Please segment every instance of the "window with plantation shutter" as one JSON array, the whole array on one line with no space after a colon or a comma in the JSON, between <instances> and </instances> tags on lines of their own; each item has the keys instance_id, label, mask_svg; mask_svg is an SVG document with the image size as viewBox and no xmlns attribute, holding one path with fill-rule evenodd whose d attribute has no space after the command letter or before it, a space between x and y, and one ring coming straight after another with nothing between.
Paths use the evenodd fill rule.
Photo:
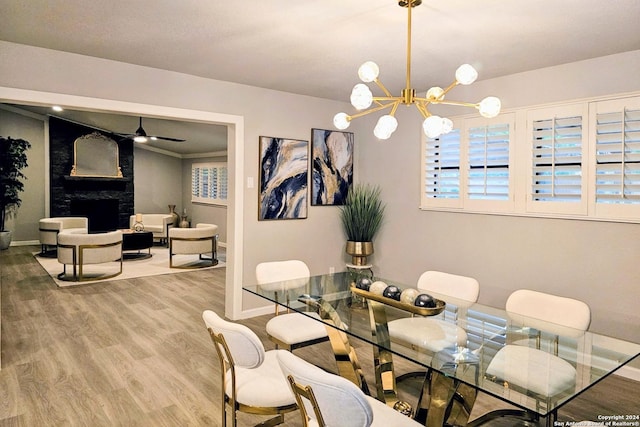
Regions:
<instances>
[{"instance_id":1,"label":"window with plantation shutter","mask_svg":"<svg viewBox=\"0 0 640 427\"><path fill-rule=\"evenodd\" d=\"M228 170L226 162L214 162L210 163L192 163L192 202L213 204L222 205L226 205L228 198Z\"/></svg>"},{"instance_id":2,"label":"window with plantation shutter","mask_svg":"<svg viewBox=\"0 0 640 427\"><path fill-rule=\"evenodd\" d=\"M471 119L467 120L466 139L467 154L466 171L466 194L465 207L480 210L508 211L513 209L511 166L512 154L511 150L514 126L514 117L510 114L504 114L494 119Z\"/></svg>"},{"instance_id":3,"label":"window with plantation shutter","mask_svg":"<svg viewBox=\"0 0 640 427\"><path fill-rule=\"evenodd\" d=\"M461 205L460 147L461 143L460 138L460 129L454 129L449 133L441 136L435 139L427 139L424 145L423 192L423 204L425 199L429 199L428 203L451 207L457 207Z\"/></svg>"},{"instance_id":4,"label":"window with plantation shutter","mask_svg":"<svg viewBox=\"0 0 640 427\"><path fill-rule=\"evenodd\" d=\"M530 111L528 120L527 133L531 150L531 171L529 175L529 192L527 200L527 210L531 212L539 212L565 214L587 214L586 178L587 174L587 133L584 129L587 118L587 110L585 105L577 105Z\"/></svg>"},{"instance_id":5,"label":"window with plantation shutter","mask_svg":"<svg viewBox=\"0 0 640 427\"><path fill-rule=\"evenodd\" d=\"M594 126L595 154L595 194L596 214L606 217L637 217L640 213L640 98L629 98L615 101L606 101L595 103L593 116L595 116Z\"/></svg>"},{"instance_id":6,"label":"window with plantation shutter","mask_svg":"<svg viewBox=\"0 0 640 427\"><path fill-rule=\"evenodd\" d=\"M469 128L468 169L468 197L472 199L505 200L509 199L509 128L508 124L484 126Z\"/></svg>"},{"instance_id":7,"label":"window with plantation shutter","mask_svg":"<svg viewBox=\"0 0 640 427\"><path fill-rule=\"evenodd\" d=\"M437 139L422 139L421 209L475 213L640 223L640 92L636 93L517 109L490 119L479 117L461 117L454 120L454 131Z\"/></svg>"}]
</instances>

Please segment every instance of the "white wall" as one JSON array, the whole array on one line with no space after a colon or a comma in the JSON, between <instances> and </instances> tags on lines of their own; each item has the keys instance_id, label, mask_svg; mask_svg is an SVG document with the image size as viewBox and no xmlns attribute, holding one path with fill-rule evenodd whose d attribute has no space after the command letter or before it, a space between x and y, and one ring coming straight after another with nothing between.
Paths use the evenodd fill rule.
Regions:
<instances>
[{"instance_id":1,"label":"white wall","mask_svg":"<svg viewBox=\"0 0 640 427\"><path fill-rule=\"evenodd\" d=\"M512 291L519 288L529 288L582 299L591 306L593 319L590 330L640 342L640 313L636 307L640 295L640 225L632 224L420 211L420 115L412 109L399 112L399 130L386 142L377 141L372 137L365 137L373 128L372 121L368 131L359 135L368 141L359 150L359 180L381 184L388 209L387 220L375 244L376 251L373 260L380 275L398 279L405 283L414 283L423 270L433 269L477 277L481 285L480 302L500 307ZM468 87L453 89L451 99L478 100L490 94L500 97L507 108L640 90L640 80L634 77L640 75L640 51L636 51L477 83ZM467 109L457 109L458 114L469 114ZM467 89L461 97L459 89ZM433 113L442 111L433 106Z\"/></svg>"}]
</instances>

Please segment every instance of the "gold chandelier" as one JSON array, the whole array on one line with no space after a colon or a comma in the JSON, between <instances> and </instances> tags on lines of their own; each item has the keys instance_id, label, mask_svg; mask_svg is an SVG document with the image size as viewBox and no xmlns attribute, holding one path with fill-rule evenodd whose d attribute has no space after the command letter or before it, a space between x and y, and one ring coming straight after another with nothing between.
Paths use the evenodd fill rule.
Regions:
<instances>
[{"instance_id":1,"label":"gold chandelier","mask_svg":"<svg viewBox=\"0 0 640 427\"><path fill-rule=\"evenodd\" d=\"M336 129L345 130L353 119L390 108L390 113L380 117L374 129L374 135L380 139L388 139L397 128L398 122L394 116L399 105L415 105L424 118L423 129L427 137L435 138L452 130L453 125L450 119L431 114L427 107L431 104L444 104L477 108L483 117L491 118L496 116L500 113L501 103L499 99L491 96L484 99L478 103L474 103L445 100L447 93L459 84L468 85L474 82L478 75L476 70L470 64L463 64L456 70L454 82L445 88L433 87L428 90L425 97L417 97L415 89L411 88L411 8L421 5L422 0L400 0L398 4L402 7L406 7L408 12L407 49L406 80L406 86L401 92L401 96L393 96L378 78L379 68L377 64L371 61L366 62L359 67L358 74L363 83L356 84L352 91L350 99L353 106L361 112L350 115L342 112L335 115L333 122ZM366 83L374 82L384 92L385 96L374 96Z\"/></svg>"}]
</instances>

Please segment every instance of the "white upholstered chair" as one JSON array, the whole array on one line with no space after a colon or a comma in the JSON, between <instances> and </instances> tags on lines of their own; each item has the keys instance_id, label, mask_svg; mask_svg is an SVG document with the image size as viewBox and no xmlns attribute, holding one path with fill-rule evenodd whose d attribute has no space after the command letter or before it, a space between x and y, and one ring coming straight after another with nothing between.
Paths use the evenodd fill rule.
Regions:
<instances>
[{"instance_id":1,"label":"white upholstered chair","mask_svg":"<svg viewBox=\"0 0 640 427\"><path fill-rule=\"evenodd\" d=\"M261 425L276 425L284 422L284 414L297 409L296 400L288 385L286 378L279 367L275 350L266 352L262 343L255 333L245 326L224 320L211 310L204 310L203 319L216 349L220 364L222 391L222 426L227 426L227 413L231 410L231 426L237 427L237 411L261 415L276 415L265 422Z\"/></svg>"},{"instance_id":2,"label":"white upholstered chair","mask_svg":"<svg viewBox=\"0 0 640 427\"><path fill-rule=\"evenodd\" d=\"M218 264L217 253L218 226L213 224L198 223L195 228L181 228L171 227L168 229L169 241L169 262L170 268L197 268L207 266L213 266ZM174 265L174 255L198 255L199 260L211 261L209 263L186 263ZM210 253L210 258L203 256Z\"/></svg>"},{"instance_id":3,"label":"white upholstered chair","mask_svg":"<svg viewBox=\"0 0 640 427\"><path fill-rule=\"evenodd\" d=\"M546 332L554 336L549 349L542 351L540 335L536 335L532 338L509 343L500 349L491 360L485 372L485 377L503 384L508 384L510 388L520 389L530 395L538 395L542 400L563 392L575 385L576 377L576 369L572 364L558 356L558 337L553 334L578 338L583 335L590 325L591 316L589 306L582 301L531 290L522 289L512 293L507 300L506 309L513 325ZM513 412L505 409L507 415ZM552 416L555 420L555 411Z\"/></svg>"},{"instance_id":4,"label":"white upholstered chair","mask_svg":"<svg viewBox=\"0 0 640 427\"><path fill-rule=\"evenodd\" d=\"M170 214L142 214L142 221L141 221L145 231L153 233L153 240L158 239L160 244L163 244L168 241L169 230L173 225L174 217ZM136 221L136 215L131 215L129 227L134 230Z\"/></svg>"},{"instance_id":5,"label":"white upholstered chair","mask_svg":"<svg viewBox=\"0 0 640 427\"><path fill-rule=\"evenodd\" d=\"M279 347L290 351L302 347L329 340L326 328L322 322L313 319L303 314L290 312L280 313L279 304L275 304L275 316L266 323L266 331L270 339ZM276 298L280 297L277 293L282 292L282 298L286 298L286 291L300 287L301 293L305 293L304 287L307 283L310 276L310 272L306 264L299 260L288 260L284 261L265 262L258 264L256 268L256 276L258 284L264 289L276 291ZM320 317L315 313L309 313L309 316Z\"/></svg>"},{"instance_id":6,"label":"white upholstered chair","mask_svg":"<svg viewBox=\"0 0 640 427\"><path fill-rule=\"evenodd\" d=\"M457 345L465 347L467 340L467 335L464 329L451 322L447 322L438 317L410 317L390 321L388 325L390 337L392 341L400 342L435 353L449 347ZM425 271L418 280L416 288L437 298L445 298L457 306L467 306L477 302L479 291L479 282L474 278L435 271Z\"/></svg>"},{"instance_id":7,"label":"white upholstered chair","mask_svg":"<svg viewBox=\"0 0 640 427\"><path fill-rule=\"evenodd\" d=\"M66 229L60 232L57 237L57 257L59 262L63 264L63 272L58 275L59 280L76 281L106 279L114 277L122 273L122 231L88 234L79 229L73 230ZM97 274L87 274L86 267L93 264L110 264L114 264L113 271L106 272L102 271ZM66 271L67 265L72 265L73 275L69 276Z\"/></svg>"},{"instance_id":8,"label":"white upholstered chair","mask_svg":"<svg viewBox=\"0 0 640 427\"><path fill-rule=\"evenodd\" d=\"M289 381L299 406L304 426L361 427L376 426L389 427L416 426L422 425L374 398L366 395L353 383L345 378L327 372L307 362L290 352L282 350L276 350L280 368Z\"/></svg>"},{"instance_id":9,"label":"white upholstered chair","mask_svg":"<svg viewBox=\"0 0 640 427\"><path fill-rule=\"evenodd\" d=\"M78 231L84 233L88 233L88 217L54 217L52 218L43 218L39 220L39 238L41 246L41 251L39 255L44 256L55 257L56 252L54 250L50 250L49 247L57 248L57 237L60 232L64 230L73 231L73 232Z\"/></svg>"}]
</instances>

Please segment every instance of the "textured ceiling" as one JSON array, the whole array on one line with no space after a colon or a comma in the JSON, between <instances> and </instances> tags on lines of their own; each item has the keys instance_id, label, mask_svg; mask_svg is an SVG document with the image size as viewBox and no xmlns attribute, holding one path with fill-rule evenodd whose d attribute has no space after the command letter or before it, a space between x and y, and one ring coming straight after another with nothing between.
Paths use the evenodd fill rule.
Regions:
<instances>
[{"instance_id":1,"label":"textured ceiling","mask_svg":"<svg viewBox=\"0 0 640 427\"><path fill-rule=\"evenodd\" d=\"M380 79L396 95L404 85L406 56L406 9L400 8L395 0L245 0L241 1L201 0L90 0L0 0L0 40L65 51L300 94L347 101L352 87L357 81L357 67L366 60L376 61L381 67ZM481 80L559 64L640 49L640 0L618 0L607 2L600 0L424 0L422 5L413 10L412 65L412 86L420 92L432 86L449 84L458 65L469 62L479 70Z\"/></svg>"}]
</instances>

